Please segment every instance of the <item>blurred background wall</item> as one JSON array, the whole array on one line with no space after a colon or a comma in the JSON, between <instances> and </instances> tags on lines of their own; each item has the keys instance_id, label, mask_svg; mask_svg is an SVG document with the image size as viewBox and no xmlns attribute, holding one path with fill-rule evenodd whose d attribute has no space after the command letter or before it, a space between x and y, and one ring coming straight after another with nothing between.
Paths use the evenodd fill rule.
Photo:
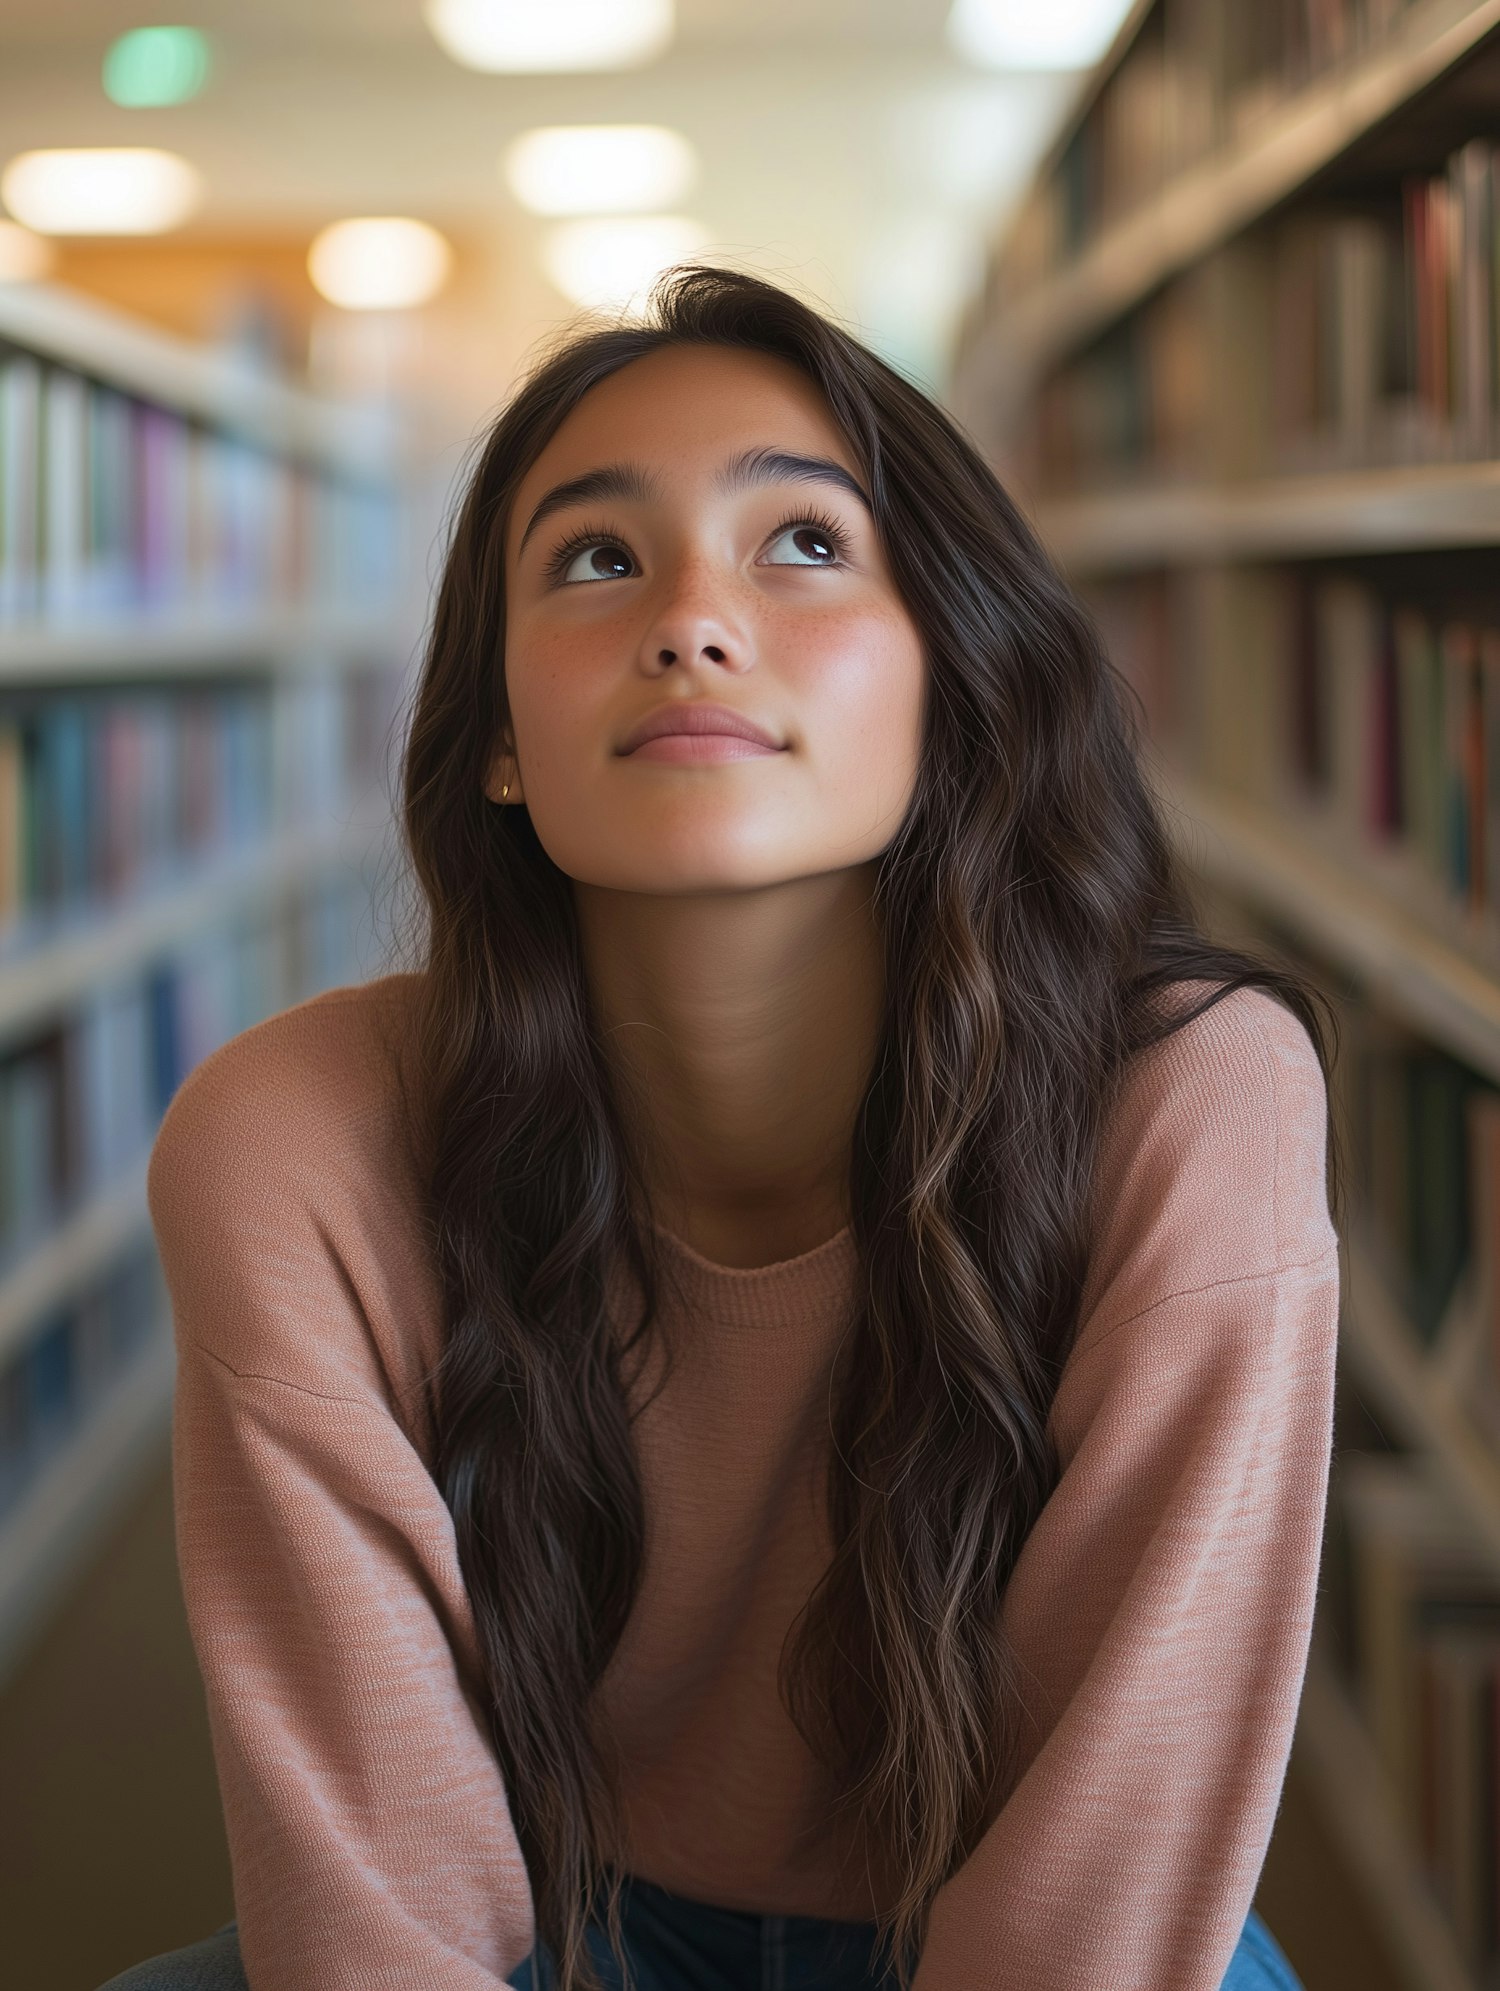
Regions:
<instances>
[{"instance_id":1,"label":"blurred background wall","mask_svg":"<svg viewBox=\"0 0 1500 1991\"><path fill-rule=\"evenodd\" d=\"M195 1L167 23L98 0L0 1L0 1904L7 1983L76 1991L227 1921L234 1907L202 1700L176 1582L170 1481L171 1331L144 1203L145 1156L183 1074L226 1037L322 988L382 972L393 868L394 722L419 654L444 517L464 454L534 351L582 312L631 312L663 265L696 256L754 269L810 298L935 395L970 429L1088 603L1148 719L1150 761L1215 930L1294 960L1336 998L1342 1019L1337 1106L1357 1176L1345 1271L1336 1455L1314 1652L1290 1772L1257 1903L1311 1991L1479 1991L1500 1981L1500 1286L1494 1278L1500 1025L1500 0L1050 0L593 0L325 0Z\"/></svg>"}]
</instances>

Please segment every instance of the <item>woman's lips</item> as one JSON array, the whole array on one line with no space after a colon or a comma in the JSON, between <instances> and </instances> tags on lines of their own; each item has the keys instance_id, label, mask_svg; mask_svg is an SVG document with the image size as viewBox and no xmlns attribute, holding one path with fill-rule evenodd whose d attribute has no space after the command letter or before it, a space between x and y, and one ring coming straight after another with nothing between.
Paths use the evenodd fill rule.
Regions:
<instances>
[{"instance_id":1,"label":"woman's lips","mask_svg":"<svg viewBox=\"0 0 1500 1991\"><path fill-rule=\"evenodd\" d=\"M732 734L675 732L659 735L644 742L623 757L677 762L714 761L773 755L783 750Z\"/></svg>"}]
</instances>

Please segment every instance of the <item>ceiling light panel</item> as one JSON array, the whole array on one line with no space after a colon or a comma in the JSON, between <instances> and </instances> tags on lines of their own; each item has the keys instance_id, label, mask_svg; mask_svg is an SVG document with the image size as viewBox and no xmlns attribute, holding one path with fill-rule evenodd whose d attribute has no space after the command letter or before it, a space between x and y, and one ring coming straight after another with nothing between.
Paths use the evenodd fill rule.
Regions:
<instances>
[{"instance_id":1,"label":"ceiling light panel","mask_svg":"<svg viewBox=\"0 0 1500 1991\"><path fill-rule=\"evenodd\" d=\"M607 311L625 311L642 299L661 270L702 250L710 239L708 228L688 217L667 215L626 219L584 219L557 223L548 233L543 252L547 274L563 294L582 307Z\"/></svg>"},{"instance_id":2,"label":"ceiling light panel","mask_svg":"<svg viewBox=\"0 0 1500 1991\"><path fill-rule=\"evenodd\" d=\"M183 223L201 204L205 190L199 171L181 156L151 147L37 149L15 155L0 174L0 197L14 219L42 234L131 235L165 232Z\"/></svg>"},{"instance_id":3,"label":"ceiling light panel","mask_svg":"<svg viewBox=\"0 0 1500 1991\"><path fill-rule=\"evenodd\" d=\"M683 135L663 126L621 124L541 127L520 135L505 151L501 170L514 197L531 212L548 216L665 211L677 205L695 185L698 175L697 152Z\"/></svg>"},{"instance_id":4,"label":"ceiling light panel","mask_svg":"<svg viewBox=\"0 0 1500 1991\"><path fill-rule=\"evenodd\" d=\"M307 267L313 285L329 301L348 310L406 310L426 302L442 288L452 270L452 250L445 237L425 222L409 217L378 216L346 218L323 229L310 245Z\"/></svg>"},{"instance_id":5,"label":"ceiling light panel","mask_svg":"<svg viewBox=\"0 0 1500 1991\"><path fill-rule=\"evenodd\" d=\"M424 0L424 16L431 32L443 50L459 64L482 71L523 73L608 70L641 66L664 53L676 32L673 0L527 0Z\"/></svg>"}]
</instances>

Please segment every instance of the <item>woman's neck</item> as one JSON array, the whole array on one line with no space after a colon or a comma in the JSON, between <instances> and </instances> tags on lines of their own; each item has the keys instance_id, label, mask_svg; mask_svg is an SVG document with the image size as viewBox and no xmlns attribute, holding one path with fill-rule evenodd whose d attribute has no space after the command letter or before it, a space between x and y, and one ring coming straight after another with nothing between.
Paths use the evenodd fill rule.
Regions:
<instances>
[{"instance_id":1,"label":"woman's neck","mask_svg":"<svg viewBox=\"0 0 1500 1991\"><path fill-rule=\"evenodd\" d=\"M853 1124L874 1059L883 1010L884 954L871 894L873 865L757 891L699 897L625 894L575 887L591 1003L622 1110L638 1140L653 1216L662 1226L720 1264L768 1263L812 1249L847 1223L847 1167Z\"/></svg>"}]
</instances>

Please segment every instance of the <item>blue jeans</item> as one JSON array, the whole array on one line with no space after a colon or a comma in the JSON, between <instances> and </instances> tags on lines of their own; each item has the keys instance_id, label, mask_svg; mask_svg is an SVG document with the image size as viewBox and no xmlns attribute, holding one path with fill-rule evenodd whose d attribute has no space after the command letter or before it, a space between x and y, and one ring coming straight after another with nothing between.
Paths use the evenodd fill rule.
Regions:
<instances>
[{"instance_id":1,"label":"blue jeans","mask_svg":"<svg viewBox=\"0 0 1500 1991\"><path fill-rule=\"evenodd\" d=\"M885 1991L896 1979L878 1974L875 1925L737 1911L685 1899L641 1879L625 1878L620 1915L635 1991ZM248 1991L233 1921L204 1941L139 1963L101 1986L99 1991ZM1304 1991L1261 1918L1251 1909L1220 1991ZM554 1965L545 1950L528 1957L509 1981L515 1991L557 1991ZM590 1948L607 1991L624 1991L603 1927L590 1930Z\"/></svg>"}]
</instances>

